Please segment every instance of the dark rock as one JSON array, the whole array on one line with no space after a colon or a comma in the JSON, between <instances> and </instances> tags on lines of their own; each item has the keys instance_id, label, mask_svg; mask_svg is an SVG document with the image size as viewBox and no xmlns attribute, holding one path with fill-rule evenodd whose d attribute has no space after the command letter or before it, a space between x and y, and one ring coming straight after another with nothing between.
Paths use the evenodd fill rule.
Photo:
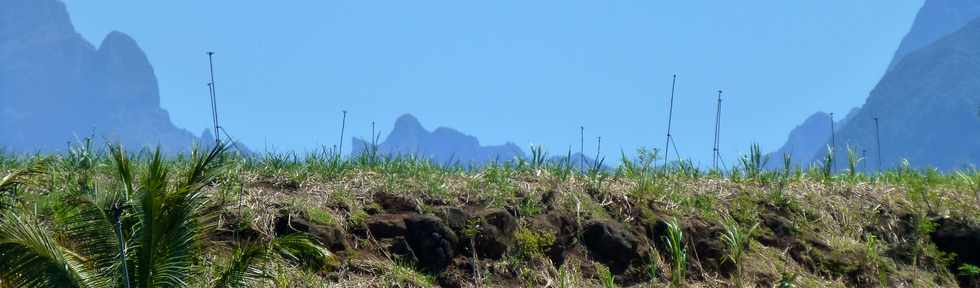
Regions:
<instances>
[{"instance_id":1,"label":"dark rock","mask_svg":"<svg viewBox=\"0 0 980 288\"><path fill-rule=\"evenodd\" d=\"M410 215L406 214L384 214L382 215L374 215L365 220L365 225L372 236L378 239L394 238L400 236L405 236L407 231L405 220Z\"/></svg>"},{"instance_id":2,"label":"dark rock","mask_svg":"<svg viewBox=\"0 0 980 288\"><path fill-rule=\"evenodd\" d=\"M376 192L374 195L375 202L381 206L386 211L390 213L399 212L416 212L416 203L407 197L384 192Z\"/></svg>"},{"instance_id":3,"label":"dark rock","mask_svg":"<svg viewBox=\"0 0 980 288\"><path fill-rule=\"evenodd\" d=\"M530 227L536 231L541 231L556 236L555 242L551 246L546 248L546 253L551 260L553 264L559 267L563 264L568 251L574 246L578 231L574 217L567 214L550 213L539 215L531 220Z\"/></svg>"},{"instance_id":4,"label":"dark rock","mask_svg":"<svg viewBox=\"0 0 980 288\"><path fill-rule=\"evenodd\" d=\"M791 243L793 237L799 233L798 229L793 221L779 214L769 212L762 215L762 229L758 241L767 246L783 248L788 247Z\"/></svg>"},{"instance_id":5,"label":"dark rock","mask_svg":"<svg viewBox=\"0 0 980 288\"><path fill-rule=\"evenodd\" d=\"M954 274L959 266L963 264L980 265L980 236L980 225L960 219L950 218L941 218L934 221L938 225L930 237L939 250L956 255L949 268ZM977 279L970 279L964 276L960 276L958 280L961 286L966 287L977 284Z\"/></svg>"},{"instance_id":6,"label":"dark rock","mask_svg":"<svg viewBox=\"0 0 980 288\"><path fill-rule=\"evenodd\" d=\"M326 246L330 251L343 251L347 250L349 246L346 240L344 230L337 225L326 225L315 223L297 215L291 215L287 213L283 213L274 220L274 228L277 235L285 235L297 233L305 233L310 235L317 239L320 243Z\"/></svg>"},{"instance_id":7,"label":"dark rock","mask_svg":"<svg viewBox=\"0 0 980 288\"><path fill-rule=\"evenodd\" d=\"M932 240L940 250L949 253L956 253L956 262L963 263L970 263L976 265L980 264L980 231L980 225L962 220L951 218L941 218L936 221L937 227L931 236Z\"/></svg>"},{"instance_id":8,"label":"dark rock","mask_svg":"<svg viewBox=\"0 0 980 288\"><path fill-rule=\"evenodd\" d=\"M594 221L586 225L583 229L582 242L594 257L600 262L608 266L613 274L620 274L626 271L630 267L634 265L643 263L647 257L650 247L635 234L627 229L621 224L612 222Z\"/></svg>"},{"instance_id":9,"label":"dark rock","mask_svg":"<svg viewBox=\"0 0 980 288\"><path fill-rule=\"evenodd\" d=\"M440 287L447 288L458 288L467 287L466 283L470 280L461 271L455 270L450 270L440 274L436 279L436 281Z\"/></svg>"},{"instance_id":10,"label":"dark rock","mask_svg":"<svg viewBox=\"0 0 980 288\"><path fill-rule=\"evenodd\" d=\"M449 226L454 232L460 233L466 228L469 217L463 210L455 207L443 207L436 210L435 214Z\"/></svg>"},{"instance_id":11,"label":"dark rock","mask_svg":"<svg viewBox=\"0 0 980 288\"><path fill-rule=\"evenodd\" d=\"M438 218L431 216L424 216L416 215L406 219L405 222L407 230L406 240L420 266L426 270L433 273L443 272L452 261L458 242L457 235L446 225Z\"/></svg>"},{"instance_id":12,"label":"dark rock","mask_svg":"<svg viewBox=\"0 0 980 288\"><path fill-rule=\"evenodd\" d=\"M727 245L720 239L725 230L720 224L699 219L692 219L685 222L684 233L690 243L696 256L700 263L702 269L709 272L718 272L726 276L730 276L737 268L731 261L722 261L728 250Z\"/></svg>"},{"instance_id":13,"label":"dark rock","mask_svg":"<svg viewBox=\"0 0 980 288\"><path fill-rule=\"evenodd\" d=\"M512 246L514 241L514 234L518 225L516 218L503 209L493 209L485 212L480 215L480 224L475 241L478 256L496 260L504 256Z\"/></svg>"}]
</instances>

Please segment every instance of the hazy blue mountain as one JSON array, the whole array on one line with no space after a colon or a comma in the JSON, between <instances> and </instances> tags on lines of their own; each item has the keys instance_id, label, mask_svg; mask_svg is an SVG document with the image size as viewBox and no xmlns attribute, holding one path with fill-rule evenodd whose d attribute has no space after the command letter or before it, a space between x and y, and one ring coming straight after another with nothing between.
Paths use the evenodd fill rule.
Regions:
<instances>
[{"instance_id":1,"label":"hazy blue mountain","mask_svg":"<svg viewBox=\"0 0 980 288\"><path fill-rule=\"evenodd\" d=\"M107 140L122 143L129 148L134 149L159 145L167 152L186 151L198 137L173 125L166 110L161 108L157 81L152 67L143 51L133 39L121 32L111 32L96 48L75 31L63 2L55 0L1 0L0 5L0 146L11 152L38 152L64 150L67 142L91 136L97 141Z\"/></svg>"},{"instance_id":2,"label":"hazy blue mountain","mask_svg":"<svg viewBox=\"0 0 980 288\"><path fill-rule=\"evenodd\" d=\"M805 167L810 165L813 158L823 150L826 150L831 138L831 119L835 120L833 128L837 131L857 115L860 110L859 108L854 108L842 119L825 112L817 112L810 116L801 124L796 127L791 131L787 140L782 147L768 155L769 161L765 167L772 169L783 168L784 162L783 163L784 155L789 154L791 158L792 165Z\"/></svg>"},{"instance_id":3,"label":"hazy blue mountain","mask_svg":"<svg viewBox=\"0 0 980 288\"><path fill-rule=\"evenodd\" d=\"M414 116L407 114L398 118L390 134L378 144L377 151L380 155L403 156L412 155L430 159L438 163L447 164L458 163L465 165L482 165L496 160L503 161L513 160L517 157L524 157L523 151L513 143L495 146L481 146L477 138L446 127L439 127L432 131L426 130ZM371 142L357 138L352 139L353 154L357 155L366 151L371 147Z\"/></svg>"},{"instance_id":4,"label":"hazy blue mountain","mask_svg":"<svg viewBox=\"0 0 980 288\"><path fill-rule=\"evenodd\" d=\"M888 168L899 164L898 159L908 159L914 167L931 166L946 170L971 166L980 161L980 118L977 111L980 106L980 47L980 19L975 19L960 30L909 54L885 75L852 121L840 128L837 136L838 142L836 162L843 163L846 159L845 149L849 146L856 150L867 149L869 166L876 166L874 117L880 117L881 152L883 165ZM818 159L826 152L817 154Z\"/></svg>"},{"instance_id":5,"label":"hazy blue mountain","mask_svg":"<svg viewBox=\"0 0 980 288\"><path fill-rule=\"evenodd\" d=\"M820 149L826 149L820 146L830 138L831 124L831 117L828 113L822 112L817 112L809 117L791 131L785 144L780 148L769 155L770 160L766 166L770 168L781 168L783 164L783 158L785 154L790 155L793 165L807 166Z\"/></svg>"},{"instance_id":6,"label":"hazy blue mountain","mask_svg":"<svg viewBox=\"0 0 980 288\"><path fill-rule=\"evenodd\" d=\"M872 168L877 167L877 146L865 140L874 138L874 115L881 114L882 142L882 163L886 168L897 164L898 159L915 155L903 145L889 152L889 143L903 140L888 138L903 134L907 136L928 135L934 131L915 131L911 130L901 133L885 133L886 120L896 120L887 125L905 124L913 115L904 115L888 109L888 101L899 102L919 101L923 109L912 114L933 113L929 120L940 120L956 114L953 110L944 111L918 92L893 89L897 84L910 88L934 85L926 82L935 80L924 74L916 75L927 71L946 77L959 78L962 71L945 69L963 69L967 66L949 65L925 69L929 62L948 57L958 57L954 51L937 51L936 46L957 46L963 49L973 49L959 44L948 43L952 33L960 33L980 15L980 0L926 0L917 14L914 22L895 53L887 72L862 107L853 109L845 119L836 124L838 145L837 152L838 169L845 169L848 144L858 155L867 152L864 162ZM782 154L789 151L816 151L799 164L807 165L824 157L831 138L828 127L819 128L813 127L812 117L792 131L789 138L782 148L770 154L773 159L768 166L773 167L782 165ZM919 155L911 164L919 166L933 165L949 169L958 166L939 154L957 154L958 149L948 151L938 150L926 155ZM932 50L929 56L916 56L918 63L897 72L904 61L909 61L920 50ZM937 98L954 98L962 96L952 91L940 91L944 94L932 94ZM864 140L853 139L856 129L862 131ZM957 145L955 138L934 141L950 141L949 145ZM828 121L822 121L824 126L829 125ZM901 127L906 130L915 126ZM793 159L799 156L794 152ZM941 45L936 42L948 42ZM933 108L932 112L924 109ZM962 59L954 61L970 61Z\"/></svg>"},{"instance_id":7,"label":"hazy blue mountain","mask_svg":"<svg viewBox=\"0 0 980 288\"><path fill-rule=\"evenodd\" d=\"M980 16L980 0L927 0L918 12L909 32L903 39L895 54L889 67L889 71L907 55L912 52L928 45L945 36L958 30L974 19Z\"/></svg>"}]
</instances>

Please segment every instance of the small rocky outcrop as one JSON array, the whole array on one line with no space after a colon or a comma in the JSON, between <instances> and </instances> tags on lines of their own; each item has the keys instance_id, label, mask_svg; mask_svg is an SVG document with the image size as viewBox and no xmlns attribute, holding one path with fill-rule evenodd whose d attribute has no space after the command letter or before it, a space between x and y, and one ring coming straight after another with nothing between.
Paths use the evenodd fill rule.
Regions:
<instances>
[{"instance_id":1,"label":"small rocky outcrop","mask_svg":"<svg viewBox=\"0 0 980 288\"><path fill-rule=\"evenodd\" d=\"M634 233L628 230L622 224L608 221L594 221L584 225L582 237L582 242L592 255L600 262L609 267L611 272L615 274L620 274L624 272L633 265L642 264L648 256L649 245Z\"/></svg>"},{"instance_id":2,"label":"small rocky outcrop","mask_svg":"<svg viewBox=\"0 0 980 288\"><path fill-rule=\"evenodd\" d=\"M458 238L456 234L438 218L433 216L426 216L416 215L404 220L407 229L407 233L405 238L413 256L421 267L430 272L437 273L444 271L452 262L458 242Z\"/></svg>"},{"instance_id":3,"label":"small rocky outcrop","mask_svg":"<svg viewBox=\"0 0 980 288\"><path fill-rule=\"evenodd\" d=\"M491 259L500 259L506 254L513 245L514 239L514 233L518 226L516 218L503 209L492 209L482 213L477 216L480 224L475 239L475 247L479 256Z\"/></svg>"}]
</instances>

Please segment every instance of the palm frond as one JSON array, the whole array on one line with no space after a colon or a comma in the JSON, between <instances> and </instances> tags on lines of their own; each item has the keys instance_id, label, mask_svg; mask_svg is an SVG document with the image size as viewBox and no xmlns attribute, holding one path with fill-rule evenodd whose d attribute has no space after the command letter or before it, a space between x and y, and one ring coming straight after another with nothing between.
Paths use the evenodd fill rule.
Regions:
<instances>
[{"instance_id":1,"label":"palm frond","mask_svg":"<svg viewBox=\"0 0 980 288\"><path fill-rule=\"evenodd\" d=\"M0 278L13 287L92 287L87 281L93 279L92 274L80 262L78 258L55 242L49 231L35 221L23 218L16 213L8 212L0 220L0 268Z\"/></svg>"},{"instance_id":2,"label":"palm frond","mask_svg":"<svg viewBox=\"0 0 980 288\"><path fill-rule=\"evenodd\" d=\"M95 195L82 195L66 199L70 205L66 205L66 210L62 218L64 235L72 241L73 251L84 256L84 264L92 269L95 277L105 286L112 286L113 280L121 278L121 256L118 248L120 240L125 241L125 239L117 239L114 227L115 216L112 208L122 205L119 193L112 190L95 189Z\"/></svg>"},{"instance_id":3,"label":"palm frond","mask_svg":"<svg viewBox=\"0 0 980 288\"><path fill-rule=\"evenodd\" d=\"M265 264L273 256L268 246L264 245L250 245L243 249L237 250L229 265L219 274L218 280L214 283L213 287L217 288L248 287L256 281L270 278L270 275L264 269Z\"/></svg>"},{"instance_id":4,"label":"palm frond","mask_svg":"<svg viewBox=\"0 0 980 288\"><path fill-rule=\"evenodd\" d=\"M121 146L115 145L109 145L109 149L115 165L117 175L122 183L126 193L125 195L127 199L130 195L134 194L134 179L130 162L125 150Z\"/></svg>"},{"instance_id":5,"label":"palm frond","mask_svg":"<svg viewBox=\"0 0 980 288\"><path fill-rule=\"evenodd\" d=\"M44 173L50 161L51 160L46 159L36 162L35 164L28 168L15 171L6 175L0 179L0 193L9 191L19 184L22 184L25 179L31 176Z\"/></svg>"},{"instance_id":6,"label":"palm frond","mask_svg":"<svg viewBox=\"0 0 980 288\"><path fill-rule=\"evenodd\" d=\"M157 259L158 247L162 242L162 238L166 229L160 222L163 208L163 200L166 196L168 169L164 166L159 147L152 157L146 172L140 180L140 186L137 192L138 199L136 204L138 221L136 227L136 240L131 247L136 251L135 256L136 267L133 280L137 287L150 287L155 286L151 278L158 275L155 267L159 261L154 261Z\"/></svg>"},{"instance_id":7,"label":"palm frond","mask_svg":"<svg viewBox=\"0 0 980 288\"><path fill-rule=\"evenodd\" d=\"M310 268L317 270L339 263L336 255L318 243L316 240L305 234L292 234L276 237L269 246L283 257L288 260L304 262Z\"/></svg>"}]
</instances>

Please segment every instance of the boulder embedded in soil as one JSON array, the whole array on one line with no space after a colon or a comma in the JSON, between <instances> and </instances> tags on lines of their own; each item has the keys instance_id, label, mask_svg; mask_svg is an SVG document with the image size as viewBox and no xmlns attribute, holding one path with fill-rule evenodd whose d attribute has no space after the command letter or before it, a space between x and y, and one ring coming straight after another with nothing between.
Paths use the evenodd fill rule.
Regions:
<instances>
[{"instance_id":1,"label":"boulder embedded in soil","mask_svg":"<svg viewBox=\"0 0 980 288\"><path fill-rule=\"evenodd\" d=\"M445 270L452 260L455 255L458 239L455 233L437 217L416 215L406 219L405 224L407 229L406 240L412 253L420 266L430 272L435 273L439 273Z\"/></svg>"},{"instance_id":2,"label":"boulder embedded in soil","mask_svg":"<svg viewBox=\"0 0 980 288\"><path fill-rule=\"evenodd\" d=\"M383 192L378 192L374 194L374 201L381 206L383 210L390 213L399 212L412 212L416 211L416 202L404 196Z\"/></svg>"},{"instance_id":3,"label":"boulder embedded in soil","mask_svg":"<svg viewBox=\"0 0 980 288\"><path fill-rule=\"evenodd\" d=\"M371 216L364 222L367 229L374 238L381 239L393 238L406 235L407 231L405 220L411 214L384 214L380 215Z\"/></svg>"},{"instance_id":4,"label":"boulder embedded in soil","mask_svg":"<svg viewBox=\"0 0 980 288\"><path fill-rule=\"evenodd\" d=\"M505 210L501 209L492 209L479 214L480 225L475 238L475 244L478 256L496 260L501 258L508 252L514 241L514 234L518 225L516 218Z\"/></svg>"},{"instance_id":5,"label":"boulder embedded in soil","mask_svg":"<svg viewBox=\"0 0 980 288\"><path fill-rule=\"evenodd\" d=\"M949 268L955 273L956 269L963 264L980 265L980 232L980 225L960 219L948 218L941 218L934 221L938 225L931 236L932 240L941 251L956 254L954 260ZM973 287L977 284L978 279L973 279L961 275L957 278L962 287Z\"/></svg>"},{"instance_id":6,"label":"boulder embedded in soil","mask_svg":"<svg viewBox=\"0 0 980 288\"><path fill-rule=\"evenodd\" d=\"M626 271L630 267L634 265L643 263L648 254L650 247L634 233L628 230L621 224L613 222L603 221L594 221L587 224L583 229L582 242L592 255L600 262L609 267L611 272L615 274L620 274Z\"/></svg>"}]
</instances>

